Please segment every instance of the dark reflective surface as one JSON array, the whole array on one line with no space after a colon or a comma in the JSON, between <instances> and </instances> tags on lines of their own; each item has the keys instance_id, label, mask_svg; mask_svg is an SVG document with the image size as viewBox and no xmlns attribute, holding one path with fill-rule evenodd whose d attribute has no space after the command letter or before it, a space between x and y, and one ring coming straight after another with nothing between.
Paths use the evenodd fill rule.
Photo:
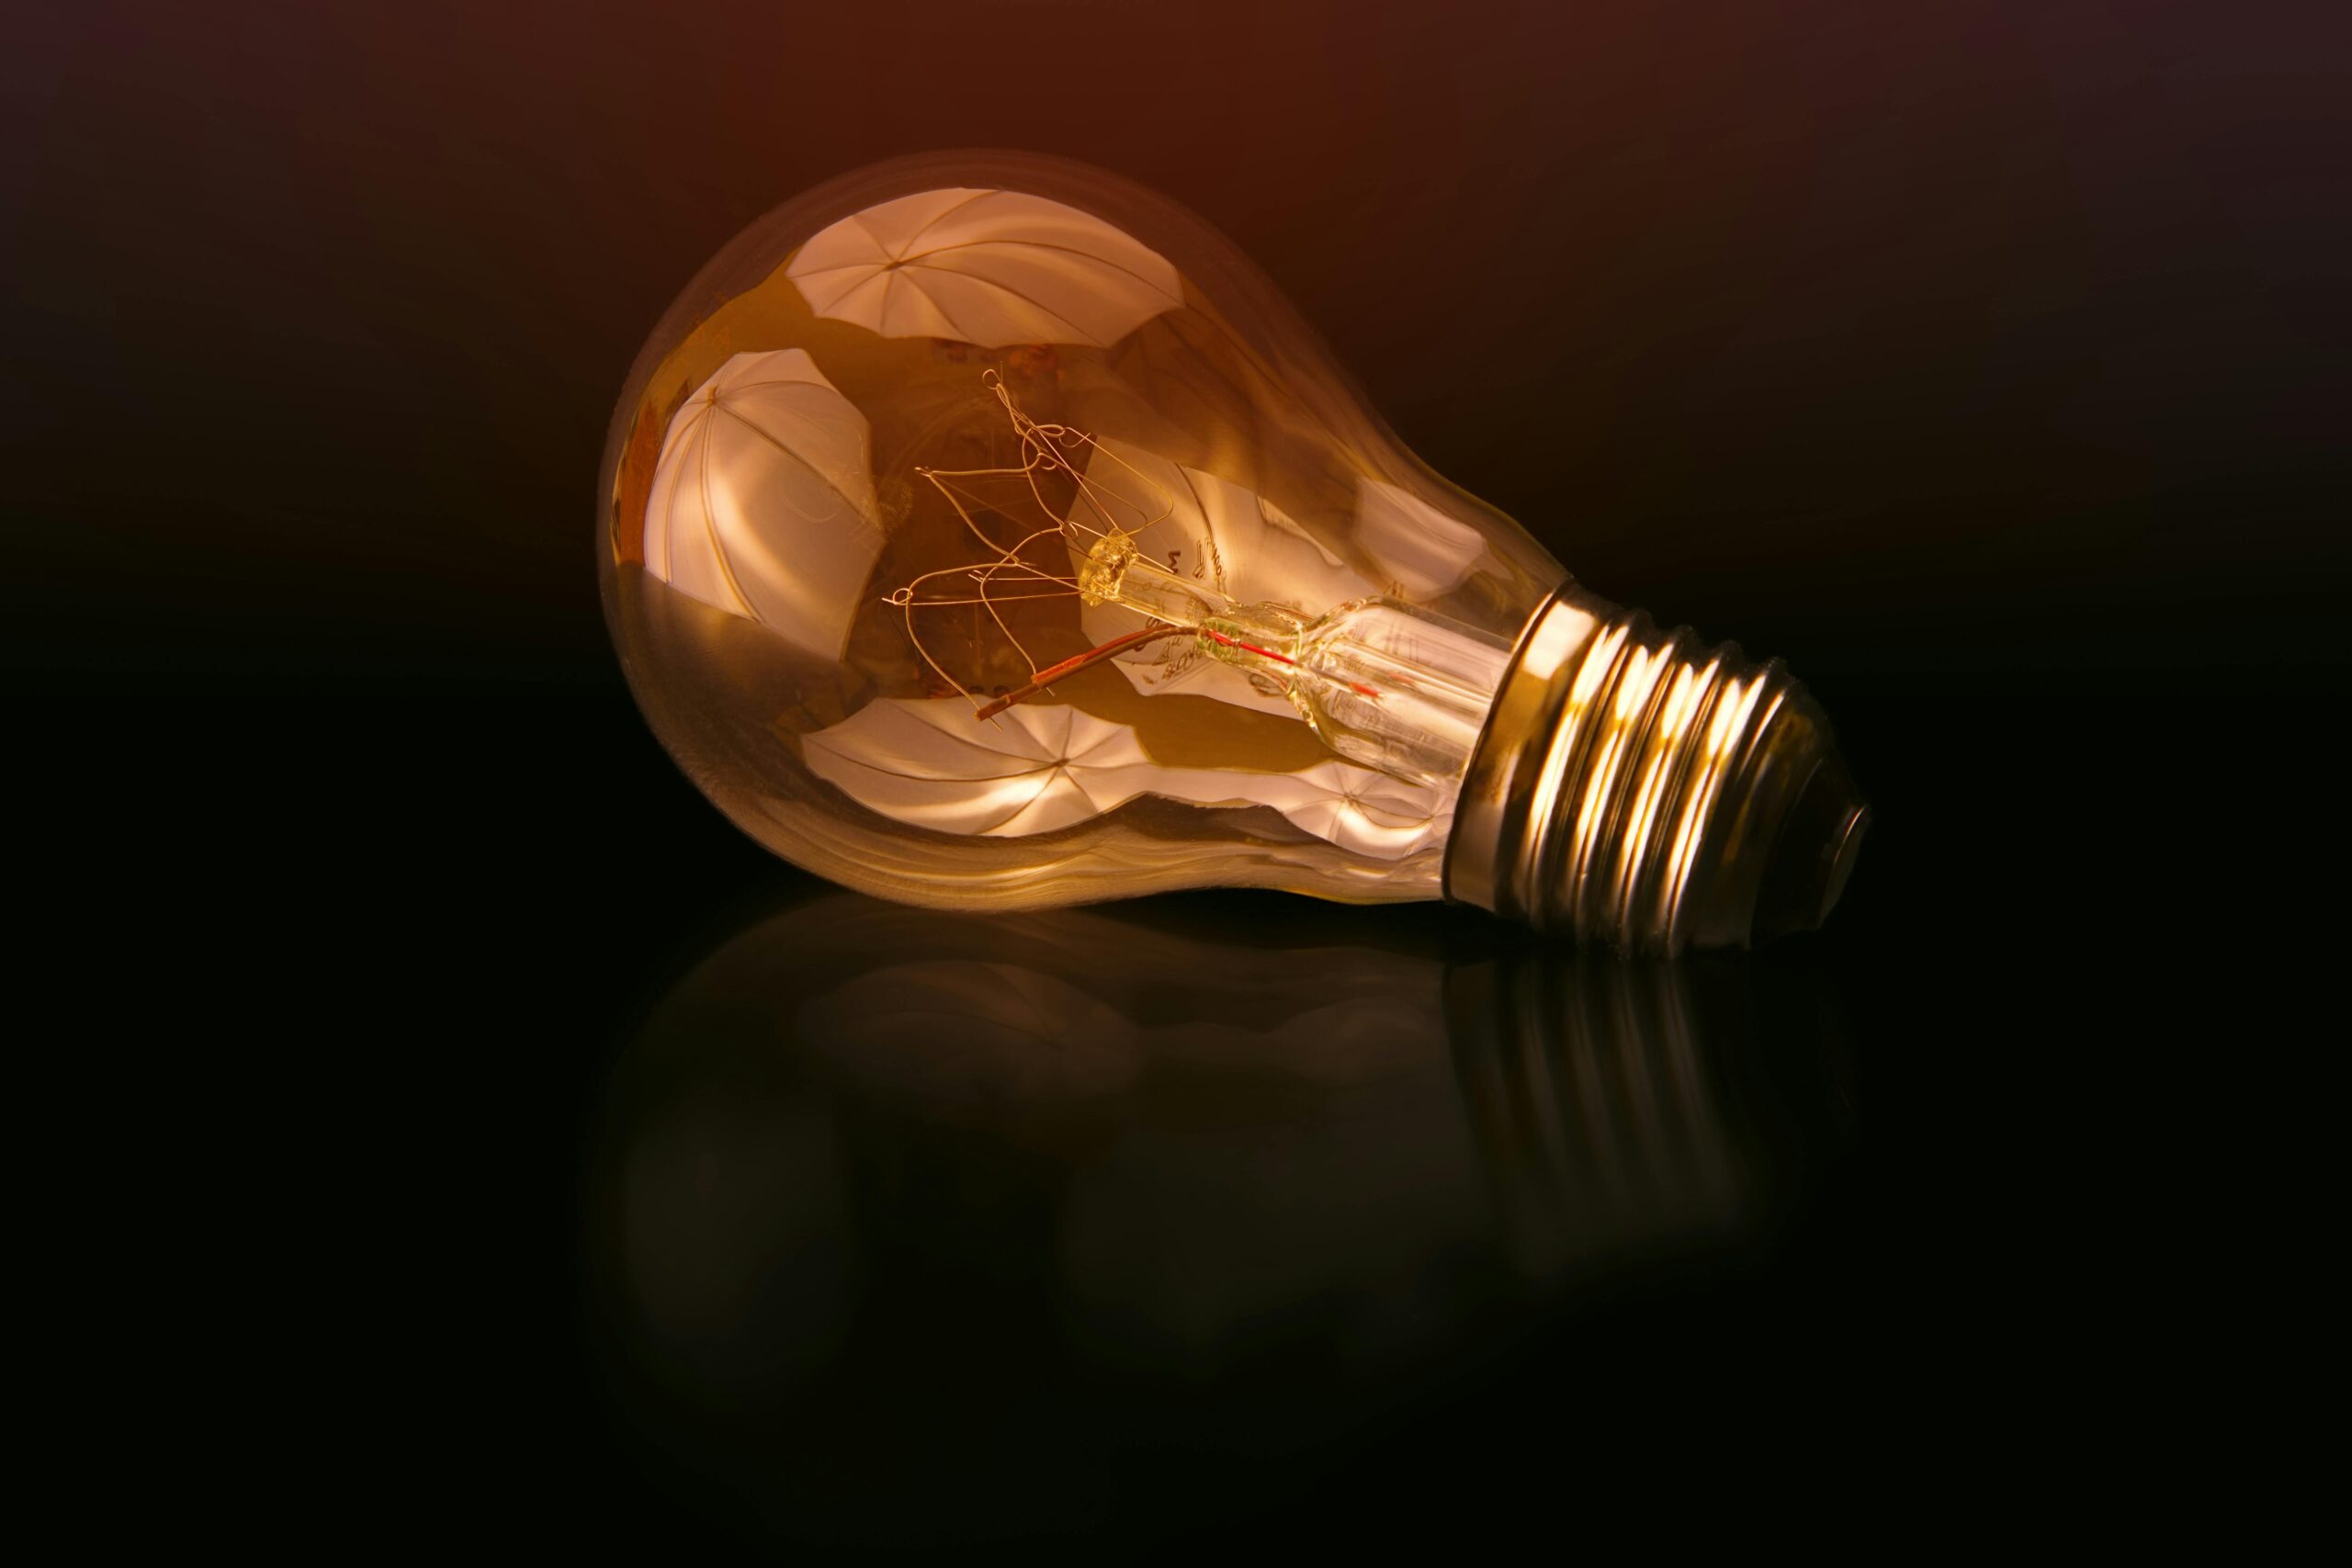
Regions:
<instances>
[{"instance_id":1,"label":"dark reflective surface","mask_svg":"<svg viewBox=\"0 0 2352 1568\"><path fill-rule=\"evenodd\" d=\"M1300 919L1291 900L1222 897L978 919L831 894L752 922L664 996L616 1064L584 1188L592 1338L620 1420L702 1505L767 1534L914 1541L1074 1529L1114 1512L1201 1525L1269 1507L1387 1423L1416 1424L1462 1386L1563 1349L1608 1368L1623 1343L1603 1325L1577 1344L1578 1304L1751 1266L1844 1138L1852 1106L1830 1001L1810 973L1729 955L1661 966L1578 955L1442 911Z\"/></svg>"},{"instance_id":2,"label":"dark reflective surface","mask_svg":"<svg viewBox=\"0 0 2352 1568\"><path fill-rule=\"evenodd\" d=\"M2344 688L2343 367L2342 47L2222 7L1996 4L1940 6L1490 7L1235 6L1198 26L1167 7L704 7L562 27L516 6L283 6L256 27L196 6L58 6L0 59L30 87L0 197L15 269L9 599L20 949L13 1000L22 1425L46 1465L23 1490L87 1541L149 1528L175 1553L209 1536L275 1558L696 1562L787 1558L794 1540L1023 1537L1023 1559L1229 1558L1282 1534L1302 1562L1682 1560L1717 1536L1736 1561L2092 1540L2252 1559L2330 1463L2296 1417L2339 1353L2315 1276L2338 1237L2337 969L2295 950L2335 936L2323 728ZM1853 1120L1709 1083L1748 1166L1745 1229L1546 1273L1509 1260L1507 1206L1479 1207L1494 1313L1343 1378L1316 1337L1197 1375L1079 1359L1061 1334L1058 1241L1057 1175L1010 1135L913 1123L1001 1187L865 1209L826 1322L846 1336L775 1376L681 1393L643 1338L598 1219L643 1102L625 1093L652 1009L733 937L813 887L712 812L644 728L618 679L579 548L610 389L650 321L709 250L778 196L898 149L985 141L1079 152L1164 187L1233 233L1302 303L1417 450L1520 515L1597 586L1792 660L1832 712L1880 820L1829 925L1745 962L1729 1017L1694 974L1701 1055L1802 1086L1824 1038L1851 1044ZM1416 916L1375 939L1345 910L1203 894L1134 911L1478 963L1476 924ZM1453 1067L1431 1094L1473 1126Z\"/></svg>"}]
</instances>

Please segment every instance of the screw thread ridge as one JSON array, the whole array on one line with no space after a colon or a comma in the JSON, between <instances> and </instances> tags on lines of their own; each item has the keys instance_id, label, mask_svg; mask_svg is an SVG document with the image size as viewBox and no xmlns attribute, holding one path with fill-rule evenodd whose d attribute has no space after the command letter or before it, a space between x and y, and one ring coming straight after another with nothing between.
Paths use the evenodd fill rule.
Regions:
<instances>
[{"instance_id":1,"label":"screw thread ridge","mask_svg":"<svg viewBox=\"0 0 2352 1568\"><path fill-rule=\"evenodd\" d=\"M1706 645L1686 626L1660 632L1648 618L1568 586L1540 612L1521 641L1466 774L1446 864L1447 895L1551 931L1633 952L1673 954L1691 946L1738 945L1818 924L1841 887L1867 815L1837 756L1826 718L1779 660L1750 661L1735 644Z\"/></svg>"}]
</instances>

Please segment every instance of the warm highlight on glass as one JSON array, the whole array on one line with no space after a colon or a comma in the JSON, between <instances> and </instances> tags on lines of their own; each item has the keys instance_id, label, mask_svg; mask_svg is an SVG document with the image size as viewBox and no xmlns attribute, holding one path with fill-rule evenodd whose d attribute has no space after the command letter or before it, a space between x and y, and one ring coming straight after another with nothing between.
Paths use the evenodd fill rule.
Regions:
<instances>
[{"instance_id":1,"label":"warm highlight on glass","mask_svg":"<svg viewBox=\"0 0 2352 1568\"><path fill-rule=\"evenodd\" d=\"M1204 886L1262 886L1358 903L1452 897L1592 940L1654 952L1749 941L1819 923L1843 884L1865 817L1815 705L1785 674L1592 597L1512 522L1427 471L1385 429L1272 286L1218 234L1160 197L1096 170L1023 154L905 159L840 180L775 211L730 244L673 307L631 370L608 442L597 547L608 619L633 691L664 745L729 818L778 854L853 888L917 904L1010 910Z\"/></svg>"}]
</instances>

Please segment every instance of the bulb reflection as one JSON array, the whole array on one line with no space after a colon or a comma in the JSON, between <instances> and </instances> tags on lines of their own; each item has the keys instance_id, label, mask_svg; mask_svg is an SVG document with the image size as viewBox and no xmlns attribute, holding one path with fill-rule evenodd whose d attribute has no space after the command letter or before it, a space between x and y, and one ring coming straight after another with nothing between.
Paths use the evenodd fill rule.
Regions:
<instances>
[{"instance_id":1,"label":"bulb reflection","mask_svg":"<svg viewBox=\"0 0 2352 1568\"><path fill-rule=\"evenodd\" d=\"M1387 1405L1435 1370L1474 1362L1591 1279L1704 1260L1741 1248L1784 1202L1805 1129L1837 1092L1809 1038L1782 1049L1755 1026L1759 971L1742 954L1667 965L1574 958L1443 910L1303 922L1275 901L972 919L836 895L763 921L711 956L662 1000L619 1063L587 1197L598 1333L622 1404L689 1453L691 1469L803 1511L897 1486L970 1485L963 1506L1014 1529L1025 1489L986 1453L1011 1420L1061 1485L1084 1485L1119 1444L1088 1436L1248 1409L1249 1443L1274 1452Z\"/></svg>"}]
</instances>

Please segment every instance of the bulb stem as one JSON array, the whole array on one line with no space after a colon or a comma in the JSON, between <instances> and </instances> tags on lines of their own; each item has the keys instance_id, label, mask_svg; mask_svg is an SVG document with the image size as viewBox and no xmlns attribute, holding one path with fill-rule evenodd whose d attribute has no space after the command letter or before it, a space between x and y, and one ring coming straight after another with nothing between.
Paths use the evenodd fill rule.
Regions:
<instances>
[{"instance_id":1,"label":"bulb stem","mask_svg":"<svg viewBox=\"0 0 2352 1568\"><path fill-rule=\"evenodd\" d=\"M1744 946L1819 924L1840 894L1868 819L1819 706L1778 660L1749 661L1734 644L1706 646L1686 627L1660 633L1645 613L1625 610L1567 583L1523 632L1464 777L1444 869L1446 896L1551 931L1633 952L1674 955L1691 946Z\"/></svg>"}]
</instances>

